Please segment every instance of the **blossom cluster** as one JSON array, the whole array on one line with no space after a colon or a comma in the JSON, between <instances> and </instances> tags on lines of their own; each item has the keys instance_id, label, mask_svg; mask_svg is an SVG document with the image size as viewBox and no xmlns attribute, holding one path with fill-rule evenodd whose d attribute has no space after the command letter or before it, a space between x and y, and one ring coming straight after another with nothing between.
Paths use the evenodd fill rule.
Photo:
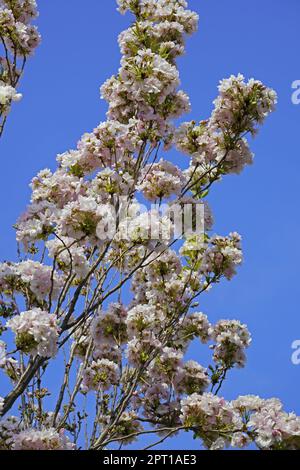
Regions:
<instances>
[{"instance_id":1,"label":"blossom cluster","mask_svg":"<svg viewBox=\"0 0 300 470\"><path fill-rule=\"evenodd\" d=\"M50 451L75 450L75 446L64 433L64 430L58 432L53 428L45 428L41 430L30 428L24 429L20 428L20 423L18 418L12 416L0 422L0 450L6 450L23 451L27 450L36 451Z\"/></svg>"},{"instance_id":2,"label":"blossom cluster","mask_svg":"<svg viewBox=\"0 0 300 470\"><path fill-rule=\"evenodd\" d=\"M205 236L205 237L194 234L187 235L184 243L180 250L181 255L186 257L188 263L194 265L206 279L217 278L217 279L224 275L229 281L236 273L236 267L242 263L243 258L241 246L241 237L238 233L234 232L225 237L215 235L211 237Z\"/></svg>"},{"instance_id":3,"label":"blossom cluster","mask_svg":"<svg viewBox=\"0 0 300 470\"><path fill-rule=\"evenodd\" d=\"M247 81L240 75L221 81L211 117L205 121L175 124L175 119L190 110L189 98L181 89L176 59L185 52L185 38L197 30L198 15L189 10L186 0L118 0L119 12L132 12L135 21L118 37L122 56L118 74L105 81L100 93L108 103L107 120L82 136L75 149L57 155L57 170L43 169L31 181L31 203L17 222L16 230L22 258L16 263L5 262L0 265L0 317L6 321L0 328L0 333L7 341L0 341L0 368L12 382L15 392L0 400L0 449L67 450L75 448L84 430L93 429L87 439L87 448L106 449L111 442L131 443L146 429L168 438L167 429L175 434L181 429L192 430L207 448L243 447L252 442L264 449L299 448L299 417L284 412L279 401L245 396L230 402L218 395L226 376L233 367L244 367L251 338L246 326L236 320L223 320L212 324L204 313L198 310L200 296L224 278L231 280L243 259L240 235L234 232L226 236L212 234L213 216L205 199L213 183L226 174L239 172L254 159L245 137L247 133L254 135L258 127L273 109L276 101L276 94L257 80ZM16 22L23 22L31 39L23 39L24 47L35 47L37 35L29 24L35 15L35 0L0 0L0 32L10 4ZM45 397L56 392L45 387L48 363L56 356L62 365L62 350L65 364L63 381L59 386L54 411L45 411ZM204 226L199 229L193 218L188 230L183 231L181 240L176 239L176 204L184 209L188 204L203 209ZM178 166L164 155L173 146L189 157L189 163ZM198 341L197 349L208 343L211 358L191 357L189 347L194 340ZM11 89L3 91L0 83L0 105L20 97ZM5 417L22 391L19 418ZM10 348L13 336L16 348Z\"/></svg>"},{"instance_id":4,"label":"blossom cluster","mask_svg":"<svg viewBox=\"0 0 300 470\"><path fill-rule=\"evenodd\" d=\"M191 188L195 195L200 196L210 187L211 181L219 180L223 175L232 173L239 174L245 166L253 163L253 155L250 150L247 140L244 136L248 133L256 135L258 127L273 110L277 101L276 93L264 85L259 81L252 79L246 82L243 75L239 74L238 76L233 76L220 82L218 98L214 102L214 109L210 118L198 124L194 121L183 123L176 132L175 138L177 149L183 152L191 157L190 166L187 172Z\"/></svg>"},{"instance_id":5,"label":"blossom cluster","mask_svg":"<svg viewBox=\"0 0 300 470\"><path fill-rule=\"evenodd\" d=\"M105 391L109 389L112 385L117 385L119 378L119 370L117 365L111 361L107 359L98 359L97 361L93 361L84 371L83 374L82 391L95 390L100 390Z\"/></svg>"},{"instance_id":6,"label":"blossom cluster","mask_svg":"<svg viewBox=\"0 0 300 470\"><path fill-rule=\"evenodd\" d=\"M5 107L9 106L12 101L19 101L22 97L22 95L16 91L13 87L9 85L5 85L5 84L2 80L0 83L0 106Z\"/></svg>"},{"instance_id":7,"label":"blossom cluster","mask_svg":"<svg viewBox=\"0 0 300 470\"><path fill-rule=\"evenodd\" d=\"M107 311L103 311L91 322L90 333L94 343L93 360L83 370L82 391L108 391L118 382L121 372L120 366L121 354L121 348L126 347L126 353L128 364L132 367L144 366L143 379L135 394L134 403L134 409L142 411L144 416L149 419L155 419L159 414L159 422L161 426L178 424L180 417L180 401L183 396L195 393L204 393L211 383L210 371L194 360L184 362L184 352L191 341L197 337L204 343L211 340L215 342L213 359L224 368L231 368L236 365L240 367L244 358L244 349L250 345L250 337L245 326L234 320L221 321L212 326L204 313L193 313L180 319L177 324L168 334L168 344L172 341L173 347L164 346L164 336L168 329L168 322L171 317L163 308L159 308L151 303L145 304L136 304L127 311L121 304L111 304ZM159 389L156 384L161 384ZM168 276L165 268L164 273Z\"/></svg>"},{"instance_id":8,"label":"blossom cluster","mask_svg":"<svg viewBox=\"0 0 300 470\"><path fill-rule=\"evenodd\" d=\"M185 1L176 2L172 1L138 2L120 1L119 10L124 14L128 9L136 15L136 21L134 25L120 35L119 42L123 58L118 76L107 81L102 88L102 94L104 98L109 100L109 117L124 122L129 118L137 115L145 122L153 121L162 132L162 136L166 134L166 120L176 117L189 109L189 100L186 94L177 90L179 83L178 71L174 65L174 59L184 52L184 35L196 32L198 21L198 15L188 9Z\"/></svg>"},{"instance_id":9,"label":"blossom cluster","mask_svg":"<svg viewBox=\"0 0 300 470\"><path fill-rule=\"evenodd\" d=\"M233 431L240 428L241 424L238 416L232 408L231 404L226 402L224 399L210 393L205 393L201 395L195 393L182 401L181 406L182 415L181 416L182 422L187 426L195 428L195 433L199 435L203 440L204 444L211 448L215 449L220 446L220 442L218 440L219 436L218 434L225 428L229 431ZM223 445L220 447L224 447L224 441Z\"/></svg>"},{"instance_id":10,"label":"blossom cluster","mask_svg":"<svg viewBox=\"0 0 300 470\"><path fill-rule=\"evenodd\" d=\"M185 177L180 169L168 161L161 160L160 162L147 165L144 170L141 176L141 182L138 188L142 191L144 196L151 201L161 200L169 197L173 195L179 195L186 181Z\"/></svg>"},{"instance_id":11,"label":"blossom cluster","mask_svg":"<svg viewBox=\"0 0 300 470\"><path fill-rule=\"evenodd\" d=\"M263 403L258 410L252 413L248 424L255 436L255 441L258 447L265 450L298 450L300 443L300 418L294 413L287 413L282 410L282 405L278 399L270 399Z\"/></svg>"},{"instance_id":12,"label":"blossom cluster","mask_svg":"<svg viewBox=\"0 0 300 470\"><path fill-rule=\"evenodd\" d=\"M214 326L212 337L215 340L216 344L214 348L214 358L215 362L220 364L228 369L234 365L236 365L243 368L246 359L244 350L248 348L251 342L251 337L246 326L235 320L221 320Z\"/></svg>"},{"instance_id":13,"label":"blossom cluster","mask_svg":"<svg viewBox=\"0 0 300 470\"><path fill-rule=\"evenodd\" d=\"M50 266L31 260L27 260L19 263L4 263L0 264L0 292L5 295L11 296L17 293L26 293L38 301L41 302L48 299L50 295L56 299L63 285L63 278L56 273Z\"/></svg>"},{"instance_id":14,"label":"blossom cluster","mask_svg":"<svg viewBox=\"0 0 300 470\"><path fill-rule=\"evenodd\" d=\"M1 340L0 343L0 369L2 369L10 379L14 381L14 382L19 378L20 374L20 367L18 361L14 358L9 355L7 350L7 346L5 342ZM0 415L2 412L3 404L4 404L2 400L1 410L0 411Z\"/></svg>"},{"instance_id":15,"label":"blossom cluster","mask_svg":"<svg viewBox=\"0 0 300 470\"><path fill-rule=\"evenodd\" d=\"M64 434L65 433L59 433L54 429L50 429L52 428L39 431L34 429L30 430L26 430L16 435L13 445L12 450L28 450L43 451L50 450L54 451L69 450L74 450L74 446Z\"/></svg>"}]
</instances>

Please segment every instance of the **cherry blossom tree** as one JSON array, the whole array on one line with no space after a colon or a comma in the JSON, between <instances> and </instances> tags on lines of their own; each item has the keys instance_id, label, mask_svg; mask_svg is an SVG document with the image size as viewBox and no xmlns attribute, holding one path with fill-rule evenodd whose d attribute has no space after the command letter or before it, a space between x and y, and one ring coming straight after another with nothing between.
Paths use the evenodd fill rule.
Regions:
<instances>
[{"instance_id":1,"label":"cherry blossom tree","mask_svg":"<svg viewBox=\"0 0 300 470\"><path fill-rule=\"evenodd\" d=\"M40 36L36 27L30 23L38 16L36 0L0 0L0 138L3 133L8 114L10 110L12 102L19 101L23 95L17 92L17 86L24 70L27 59L38 45L40 41Z\"/></svg>"},{"instance_id":2,"label":"cherry blossom tree","mask_svg":"<svg viewBox=\"0 0 300 470\"><path fill-rule=\"evenodd\" d=\"M122 57L119 73L105 82L101 89L102 96L108 103L107 120L81 138L76 149L57 156L57 171L43 170L33 179L30 205L16 223L16 237L20 247L19 262L5 262L0 265L1 317L0 367L11 390L1 399L0 448L9 450L86 449L100 450L128 445L143 448L140 436L154 437L148 449L184 431L189 432L206 448L245 447L253 443L260 449L300 449L300 417L284 411L281 402L275 398L265 399L250 395L227 401L221 395L224 381L235 367L244 368L251 337L246 325L235 319L222 319L213 325L199 309L200 297L224 279L231 280L242 261L241 237L235 232L225 236L213 234L213 217L206 200L213 185L229 174L238 174L254 160L246 137L254 136L276 103L276 93L258 81L238 75L221 81L212 114L207 119L175 124L190 108L189 97L181 89L176 59L184 53L186 37L197 31L198 15L189 10L185 0L118 0L119 12L134 15L132 25L118 36ZM210 351L210 363L200 365L198 357L186 361L186 353L194 340ZM172 160L177 151L184 154L180 168ZM173 148L168 161L165 155Z\"/></svg>"}]
</instances>

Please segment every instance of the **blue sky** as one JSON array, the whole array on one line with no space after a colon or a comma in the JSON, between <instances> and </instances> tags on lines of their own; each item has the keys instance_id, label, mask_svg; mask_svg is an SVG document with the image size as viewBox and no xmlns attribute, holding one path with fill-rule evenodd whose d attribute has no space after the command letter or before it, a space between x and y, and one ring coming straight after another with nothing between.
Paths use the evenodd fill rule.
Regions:
<instances>
[{"instance_id":1,"label":"blue sky","mask_svg":"<svg viewBox=\"0 0 300 470\"><path fill-rule=\"evenodd\" d=\"M300 412L299 389L300 366L291 363L291 342L300 337L299 302L299 279L300 251L298 239L300 224L299 206L300 194L299 176L300 168L299 141L300 107L291 103L292 82L300 78L298 53L300 5L299 0L253 0L247 3L236 0L189 0L190 7L200 14L199 32L187 41L187 56L179 60L182 86L190 95L193 109L189 119L203 120L210 114L219 79L241 72L247 77L260 79L277 91L279 98L277 110L269 119L252 145L256 155L255 164L238 177L232 176L225 179L212 190L209 199L215 218L215 232L222 234L235 230L242 234L245 262L232 282L223 282L202 299L201 309L214 321L223 318L237 318L248 324L253 336L253 342L248 354L248 364L245 369L232 372L223 389L224 396L232 398L239 394L254 393L264 397L277 396L282 399L287 410ZM55 155L75 146L83 132L89 131L105 118L106 103L99 99L99 85L117 70L120 57L117 42L118 33L127 27L130 20L128 16L122 17L116 12L114 0L50 0L39 0L40 17L38 23L43 39L42 45L28 64L20 87L25 99L13 107L0 147L1 180L0 195L1 224L0 233L0 260L14 259L16 254L13 224L28 202L30 194L28 183L38 170L46 167L55 168ZM198 445L184 436L168 443L169 448L192 448ZM193 353L199 352L200 363L202 351L198 343L193 346Z\"/></svg>"}]
</instances>

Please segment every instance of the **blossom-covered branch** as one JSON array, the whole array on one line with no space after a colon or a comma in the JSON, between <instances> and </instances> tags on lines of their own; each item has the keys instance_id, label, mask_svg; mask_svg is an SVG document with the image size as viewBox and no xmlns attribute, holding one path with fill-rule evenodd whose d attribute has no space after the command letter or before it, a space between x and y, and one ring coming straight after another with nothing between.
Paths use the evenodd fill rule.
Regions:
<instances>
[{"instance_id":1,"label":"blossom-covered branch","mask_svg":"<svg viewBox=\"0 0 300 470\"><path fill-rule=\"evenodd\" d=\"M18 101L23 97L17 90L17 86L24 70L27 58L31 55L40 42L40 36L36 27L30 23L38 16L36 0L0 0L0 138L2 134L12 102Z\"/></svg>"},{"instance_id":2,"label":"blossom-covered branch","mask_svg":"<svg viewBox=\"0 0 300 470\"><path fill-rule=\"evenodd\" d=\"M234 319L223 319L214 324L198 309L201 296L223 279L231 280L242 261L241 236L234 232L224 236L212 234L213 218L206 199L213 184L228 174L241 172L253 159L246 137L255 133L276 104L276 93L254 79L247 81L240 75L222 81L212 114L208 119L175 125L173 121L190 110L189 98L181 89L176 59L184 53L186 36L197 31L198 15L189 10L185 0L118 0L119 12L133 14L134 22L119 37L122 59L119 71L101 87L102 97L108 101L107 120L81 138L76 148L58 156L57 171L43 170L31 181L32 195L30 205L16 223L16 233L21 252L20 261L1 263L0 270L2 333L0 366L11 389L1 401L0 449L101 449L138 442L139 436L155 436L148 449L183 431L190 431L206 448L244 447L253 441L261 449L300 448L300 418L284 412L279 400L245 396L230 402L217 395L233 367L244 367L251 338L246 325ZM207 364L200 364L197 357L187 361L186 354L193 340L212 351ZM49 379L48 370L53 362L56 366L56 385ZM176 149L186 155L178 167L173 159ZM16 402L20 411L17 417L7 415ZM165 155L170 148L174 150L168 160ZM182 229L178 232L178 224L186 219Z\"/></svg>"}]
</instances>

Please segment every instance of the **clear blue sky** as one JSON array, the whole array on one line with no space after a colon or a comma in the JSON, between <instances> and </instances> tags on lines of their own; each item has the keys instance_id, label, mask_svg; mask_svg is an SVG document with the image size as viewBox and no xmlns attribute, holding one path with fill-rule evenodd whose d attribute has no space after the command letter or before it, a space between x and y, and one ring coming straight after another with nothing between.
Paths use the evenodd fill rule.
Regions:
<instances>
[{"instance_id":1,"label":"clear blue sky","mask_svg":"<svg viewBox=\"0 0 300 470\"><path fill-rule=\"evenodd\" d=\"M244 237L245 263L231 283L225 281L202 299L202 308L213 322L221 318L237 318L248 324L253 336L253 343L248 354L248 364L245 369L232 372L223 390L225 397L232 398L239 394L254 393L264 397L277 396L282 399L287 410L300 412L299 389L300 368L291 363L291 342L300 338L299 300L299 273L300 259L299 236L300 222L299 205L300 195L299 174L300 170L299 147L300 106L291 104L291 83L300 78L299 55L297 48L299 41L300 2L296 0L253 0L249 3L238 0L189 0L190 7L200 14L200 31L188 41L187 54L179 62L183 88L190 94L193 108L190 119L205 119L210 113L219 79L241 72L247 77L256 77L275 89L280 97L277 112L270 117L252 147L256 154L255 164L238 177L228 177L211 192L210 201L215 217L215 231L223 235L235 229ZM105 118L106 103L99 100L99 85L118 69L120 57L117 42L117 34L129 25L129 16L123 17L116 12L115 0L39 0L40 17L38 23L43 39L42 45L28 63L21 87L24 99L13 108L0 148L1 175L0 200L1 219L0 242L0 259L15 259L15 246L13 224L28 202L30 194L28 183L38 170L46 167L55 168L55 155L75 146L82 133L89 131ZM168 442L170 448L196 447L195 443L183 436L178 440ZM198 347L200 363L202 351L198 343L194 347L195 353Z\"/></svg>"}]
</instances>

